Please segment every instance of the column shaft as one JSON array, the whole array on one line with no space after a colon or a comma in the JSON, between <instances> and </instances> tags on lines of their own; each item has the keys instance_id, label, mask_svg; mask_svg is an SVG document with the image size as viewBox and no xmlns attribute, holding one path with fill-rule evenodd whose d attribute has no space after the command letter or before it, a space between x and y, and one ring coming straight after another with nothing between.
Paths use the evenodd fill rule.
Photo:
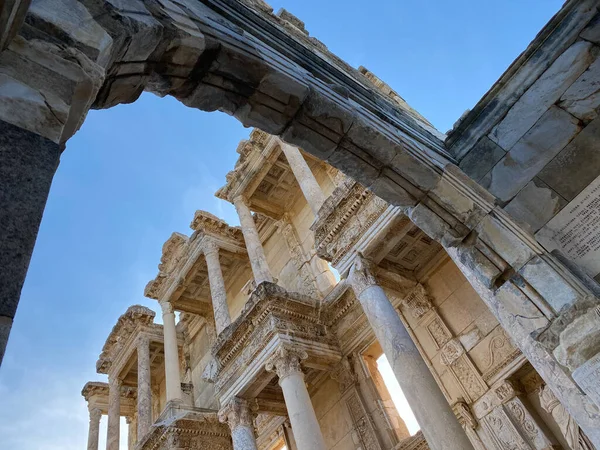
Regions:
<instances>
[{"instance_id":1,"label":"column shaft","mask_svg":"<svg viewBox=\"0 0 600 450\"><path fill-rule=\"evenodd\" d=\"M58 165L61 152L61 146L43 137L0 120L0 365L3 358L5 349L38 232L39 227L53 177Z\"/></svg>"},{"instance_id":2,"label":"column shaft","mask_svg":"<svg viewBox=\"0 0 600 450\"><path fill-rule=\"evenodd\" d=\"M120 408L121 386L121 380L111 377L109 380L109 395L107 433L107 437L106 446L107 450L119 450L120 436Z\"/></svg>"},{"instance_id":3,"label":"column shaft","mask_svg":"<svg viewBox=\"0 0 600 450\"><path fill-rule=\"evenodd\" d=\"M137 345L138 367L137 407L137 436L138 440L143 438L149 430L152 422L151 416L152 408L151 376L150 365L150 343L147 337L139 340Z\"/></svg>"},{"instance_id":4,"label":"column shaft","mask_svg":"<svg viewBox=\"0 0 600 450\"><path fill-rule=\"evenodd\" d=\"M228 306L225 286L219 258L219 249L214 243L208 243L205 247L204 253L207 265L210 289L214 314L215 323L217 335L231 323L231 319Z\"/></svg>"},{"instance_id":5,"label":"column shaft","mask_svg":"<svg viewBox=\"0 0 600 450\"><path fill-rule=\"evenodd\" d=\"M172 306L169 302L160 302L163 314L164 350L165 358L166 394L166 398L167 402L173 400L180 400L183 398L181 388L181 381L179 363L177 338L175 320L175 315L173 311Z\"/></svg>"},{"instance_id":6,"label":"column shaft","mask_svg":"<svg viewBox=\"0 0 600 450\"><path fill-rule=\"evenodd\" d=\"M398 314L382 289L369 271L367 262L359 257L351 271L350 280L354 291L387 358L431 449L436 450L465 450L473 448L465 433L403 324Z\"/></svg>"},{"instance_id":7,"label":"column shaft","mask_svg":"<svg viewBox=\"0 0 600 450\"><path fill-rule=\"evenodd\" d=\"M281 148L305 197L314 215L317 216L318 212L326 199L325 196L311 170L298 148L281 142Z\"/></svg>"},{"instance_id":8,"label":"column shaft","mask_svg":"<svg viewBox=\"0 0 600 450\"><path fill-rule=\"evenodd\" d=\"M252 414L247 401L239 398L233 398L224 408L219 411L218 415L221 422L226 422L230 427L234 450L258 450L255 438L254 431Z\"/></svg>"},{"instance_id":9,"label":"column shaft","mask_svg":"<svg viewBox=\"0 0 600 450\"><path fill-rule=\"evenodd\" d=\"M100 409L94 408L89 411L90 415L89 431L88 436L88 441L87 450L98 450L99 444L99 432L100 422L102 414Z\"/></svg>"},{"instance_id":10,"label":"column shaft","mask_svg":"<svg viewBox=\"0 0 600 450\"><path fill-rule=\"evenodd\" d=\"M300 361L307 358L306 352L292 348L282 348L277 350L267 363L266 369L277 373L284 398L289 418L298 450L326 450L325 442L307 389L304 380L304 375L301 368Z\"/></svg>"},{"instance_id":11,"label":"column shaft","mask_svg":"<svg viewBox=\"0 0 600 450\"><path fill-rule=\"evenodd\" d=\"M246 204L245 199L241 196L234 198L234 205L238 214L243 233L248 255L255 280L256 286L265 281L271 282L273 281L259 236L250 210Z\"/></svg>"}]
</instances>

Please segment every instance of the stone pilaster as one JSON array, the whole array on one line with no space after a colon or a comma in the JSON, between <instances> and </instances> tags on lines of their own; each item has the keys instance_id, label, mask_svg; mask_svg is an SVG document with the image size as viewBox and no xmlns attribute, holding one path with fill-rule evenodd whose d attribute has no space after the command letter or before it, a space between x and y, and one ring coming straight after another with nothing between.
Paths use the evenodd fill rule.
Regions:
<instances>
[{"instance_id":1,"label":"stone pilaster","mask_svg":"<svg viewBox=\"0 0 600 450\"><path fill-rule=\"evenodd\" d=\"M227 423L231 430L233 445L234 450L258 450L254 433L253 418L249 404L246 400L238 398L234 398L219 411L219 420L223 423Z\"/></svg>"},{"instance_id":2,"label":"stone pilaster","mask_svg":"<svg viewBox=\"0 0 600 450\"><path fill-rule=\"evenodd\" d=\"M99 430L102 413L99 408L92 408L89 412L90 421L89 422L88 442L87 449L90 450L98 450L99 442Z\"/></svg>"},{"instance_id":3,"label":"stone pilaster","mask_svg":"<svg viewBox=\"0 0 600 450\"><path fill-rule=\"evenodd\" d=\"M281 148L304 195L314 215L317 216L318 212L325 201L325 196L314 175L298 148L281 142Z\"/></svg>"},{"instance_id":4,"label":"stone pilaster","mask_svg":"<svg viewBox=\"0 0 600 450\"><path fill-rule=\"evenodd\" d=\"M160 302L163 315L164 350L165 356L166 397L167 402L174 400L181 400L183 397L181 389L181 380L179 362L176 328L175 319L175 315L171 303L165 301Z\"/></svg>"},{"instance_id":5,"label":"stone pilaster","mask_svg":"<svg viewBox=\"0 0 600 450\"><path fill-rule=\"evenodd\" d=\"M349 280L353 289L378 340L419 423L430 448L434 450L460 450L473 449L471 444L440 389L403 324L399 316L373 274L370 267L370 262L358 255L355 263L351 270Z\"/></svg>"},{"instance_id":6,"label":"stone pilaster","mask_svg":"<svg viewBox=\"0 0 600 450\"><path fill-rule=\"evenodd\" d=\"M326 450L326 446L320 428L309 394L304 381L304 376L301 366L301 360L308 358L306 352L293 348L279 347L267 362L266 367L267 371L275 372L279 378L279 383L281 387L298 450Z\"/></svg>"},{"instance_id":7,"label":"stone pilaster","mask_svg":"<svg viewBox=\"0 0 600 450\"><path fill-rule=\"evenodd\" d=\"M270 272L264 252L253 217L247 205L246 200L243 196L237 196L233 202L239 217L248 255L253 273L256 285L258 285L264 281L273 282L272 276Z\"/></svg>"},{"instance_id":8,"label":"stone pilaster","mask_svg":"<svg viewBox=\"0 0 600 450\"><path fill-rule=\"evenodd\" d=\"M150 359L150 343L148 337L141 337L137 343L138 369L137 404L137 435L140 439L144 437L149 430L152 422L152 401L151 382Z\"/></svg>"},{"instance_id":9,"label":"stone pilaster","mask_svg":"<svg viewBox=\"0 0 600 450\"><path fill-rule=\"evenodd\" d=\"M213 241L208 241L204 243L203 248L207 266L214 317L217 335L223 330L231 323L231 319L228 306L225 286L219 258L219 248Z\"/></svg>"},{"instance_id":10,"label":"stone pilaster","mask_svg":"<svg viewBox=\"0 0 600 450\"><path fill-rule=\"evenodd\" d=\"M108 411L107 436L106 445L107 450L119 450L120 436L120 402L122 381L116 377L109 377L109 388Z\"/></svg>"}]
</instances>

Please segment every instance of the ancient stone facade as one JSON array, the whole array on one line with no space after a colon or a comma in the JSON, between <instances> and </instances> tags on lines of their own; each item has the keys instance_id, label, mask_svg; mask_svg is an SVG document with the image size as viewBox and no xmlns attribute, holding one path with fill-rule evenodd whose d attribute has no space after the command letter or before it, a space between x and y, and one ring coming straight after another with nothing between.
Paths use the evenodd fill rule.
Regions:
<instances>
[{"instance_id":1,"label":"ancient stone facade","mask_svg":"<svg viewBox=\"0 0 600 450\"><path fill-rule=\"evenodd\" d=\"M165 243L156 278L149 282L145 294L159 303L163 325L154 324L154 311L133 305L119 318L98 359L97 372L108 375L108 383L88 383L83 392L90 409L89 449L97 449L99 418L108 415L107 450L119 449L120 416L129 417L130 448L145 449L348 449L600 449L600 243L600 160L598 155L600 16L598 0L569 0L478 104L445 137L386 84L365 68L351 68L308 33L303 22L285 10L275 14L263 0L138 0L6 1L0 5L0 285L0 337L6 343L51 181L64 145L80 126L88 110L135 101L143 90L175 97L191 108L226 111L254 130L237 148L239 159L217 196L235 205L241 227L235 227L204 211L195 212L189 237L175 232ZM423 432L410 437L373 361L384 352ZM338 283L329 264L342 276Z\"/></svg>"}]
</instances>

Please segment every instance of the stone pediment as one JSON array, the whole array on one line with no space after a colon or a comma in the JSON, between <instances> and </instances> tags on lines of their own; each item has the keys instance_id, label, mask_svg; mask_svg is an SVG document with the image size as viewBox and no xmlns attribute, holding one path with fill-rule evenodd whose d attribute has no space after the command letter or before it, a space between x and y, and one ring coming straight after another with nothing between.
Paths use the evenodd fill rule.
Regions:
<instances>
[{"instance_id":1,"label":"stone pediment","mask_svg":"<svg viewBox=\"0 0 600 450\"><path fill-rule=\"evenodd\" d=\"M104 345L96 365L97 373L108 373L113 361L117 358L121 351L133 335L138 333L141 328L152 326L154 321L155 313L150 309L141 305L134 305L129 307L125 313L120 316L108 337Z\"/></svg>"},{"instance_id":2,"label":"stone pediment","mask_svg":"<svg viewBox=\"0 0 600 450\"><path fill-rule=\"evenodd\" d=\"M219 335L212 349L218 367L215 384L215 388L222 403L235 396L254 398L268 385L274 375L265 370L266 361L282 346L299 348L307 353L308 357L304 363L305 367L320 370L327 370L342 358L335 337L329 333L319 314L319 310L314 299L300 294L288 292L276 284L264 282L255 289L240 316Z\"/></svg>"}]
</instances>

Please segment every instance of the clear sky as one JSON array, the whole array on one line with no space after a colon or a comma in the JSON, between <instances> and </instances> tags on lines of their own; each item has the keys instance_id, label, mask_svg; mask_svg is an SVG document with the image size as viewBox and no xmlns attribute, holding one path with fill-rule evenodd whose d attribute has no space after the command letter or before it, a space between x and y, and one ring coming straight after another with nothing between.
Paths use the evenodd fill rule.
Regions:
<instances>
[{"instance_id":1,"label":"clear sky","mask_svg":"<svg viewBox=\"0 0 600 450\"><path fill-rule=\"evenodd\" d=\"M249 134L235 119L220 113L204 113L186 108L176 101L145 94L136 103L102 111L92 111L78 134L69 142L56 175L0 375L0 450L80 450L86 447L88 414L80 391L86 381L105 379L95 373L95 363L107 336L120 315L132 304L143 304L157 310L155 302L143 298L144 285L156 275L162 244L174 230L187 234L195 209L205 209L237 225L234 208L212 196L236 161L235 145ZM271 0L274 9L284 7L305 21L308 31L353 66L364 65L387 82L442 132L448 131L465 110L473 106L560 7L564 0L382 0L376 3L356 0Z\"/></svg>"}]
</instances>

